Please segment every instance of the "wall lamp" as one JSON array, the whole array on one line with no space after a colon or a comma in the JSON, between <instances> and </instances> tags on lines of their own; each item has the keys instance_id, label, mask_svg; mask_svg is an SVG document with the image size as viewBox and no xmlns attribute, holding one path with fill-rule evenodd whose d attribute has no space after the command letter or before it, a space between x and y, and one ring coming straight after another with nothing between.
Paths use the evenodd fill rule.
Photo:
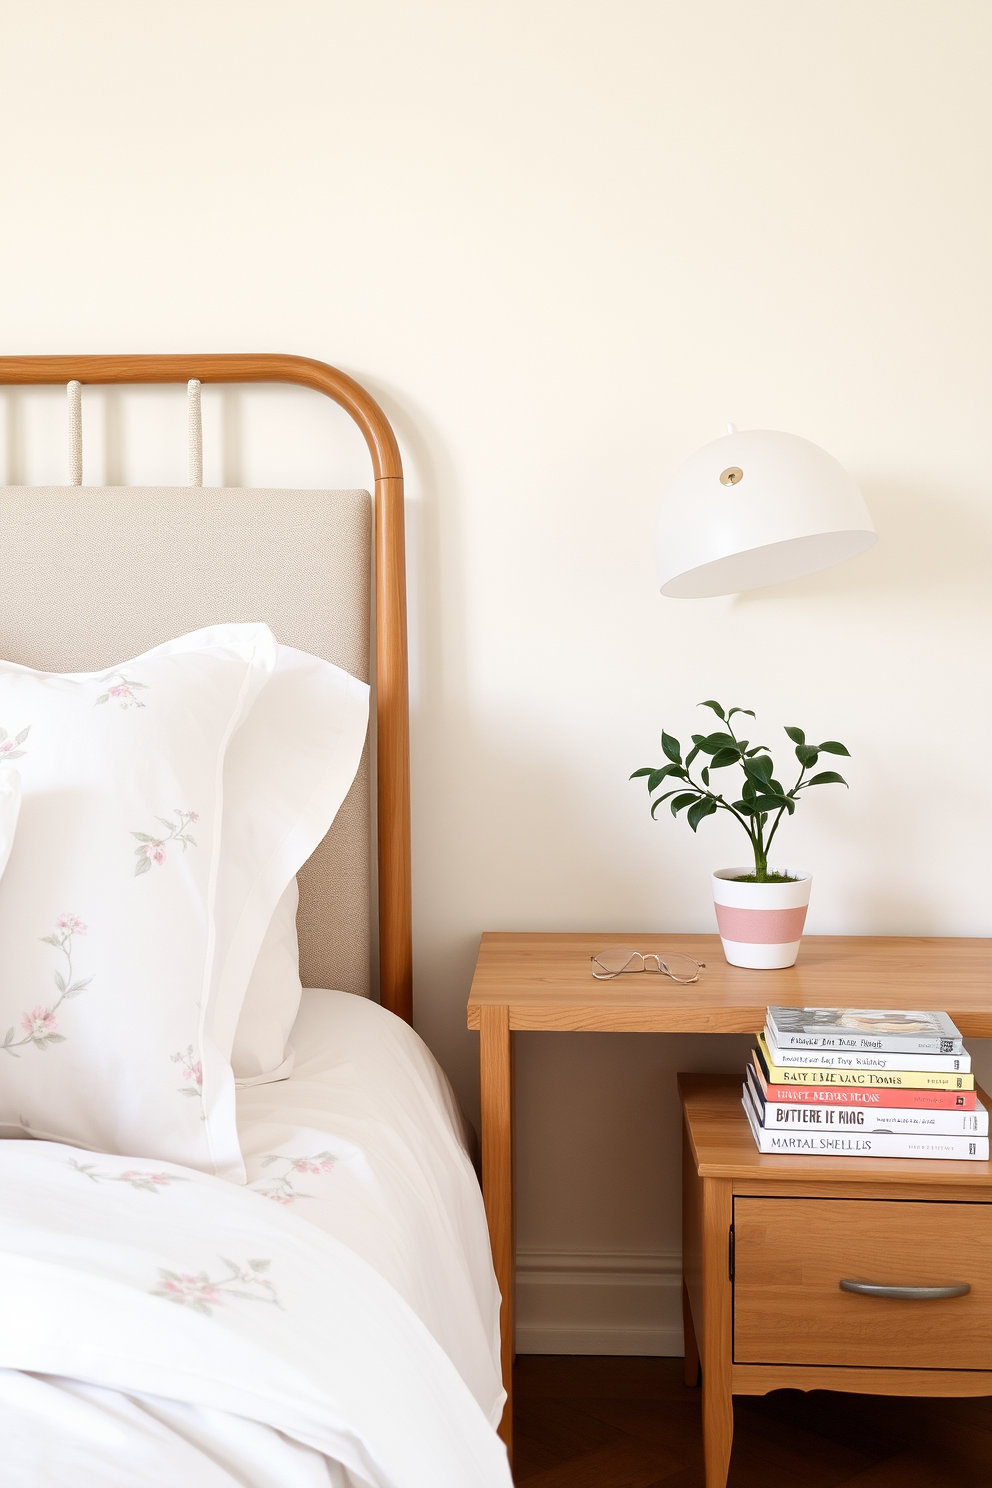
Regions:
<instances>
[{"instance_id":1,"label":"wall lamp","mask_svg":"<svg viewBox=\"0 0 992 1488\"><path fill-rule=\"evenodd\" d=\"M701 448L677 471L663 493L657 524L657 557L662 595L675 598L703 598L751 590L817 572L865 551L878 540L861 491L837 460L812 442L784 432L757 430L739 432L730 424L727 435Z\"/></svg>"}]
</instances>

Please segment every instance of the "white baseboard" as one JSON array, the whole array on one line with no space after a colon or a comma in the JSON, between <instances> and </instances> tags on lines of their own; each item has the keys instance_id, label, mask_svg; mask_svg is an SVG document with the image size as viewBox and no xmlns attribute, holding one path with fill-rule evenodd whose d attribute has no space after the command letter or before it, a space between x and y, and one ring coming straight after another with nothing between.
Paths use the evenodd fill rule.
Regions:
<instances>
[{"instance_id":1,"label":"white baseboard","mask_svg":"<svg viewBox=\"0 0 992 1488\"><path fill-rule=\"evenodd\" d=\"M522 1249L517 1253L516 1346L519 1353L644 1355L679 1356L684 1352L681 1307L681 1257L678 1251L587 1252Z\"/></svg>"}]
</instances>

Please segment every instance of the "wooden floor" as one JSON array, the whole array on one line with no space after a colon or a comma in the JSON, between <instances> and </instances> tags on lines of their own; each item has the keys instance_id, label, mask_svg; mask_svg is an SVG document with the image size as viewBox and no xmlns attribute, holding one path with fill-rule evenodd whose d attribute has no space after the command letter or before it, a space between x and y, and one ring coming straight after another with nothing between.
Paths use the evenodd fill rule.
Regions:
<instances>
[{"instance_id":1,"label":"wooden floor","mask_svg":"<svg viewBox=\"0 0 992 1488\"><path fill-rule=\"evenodd\" d=\"M515 1369L515 1483L524 1488L703 1488L699 1391L684 1387L682 1358L519 1356ZM735 1436L728 1488L931 1488L992 1488L992 1398L965 1400L920 1400L781 1390L765 1397L735 1397Z\"/></svg>"}]
</instances>

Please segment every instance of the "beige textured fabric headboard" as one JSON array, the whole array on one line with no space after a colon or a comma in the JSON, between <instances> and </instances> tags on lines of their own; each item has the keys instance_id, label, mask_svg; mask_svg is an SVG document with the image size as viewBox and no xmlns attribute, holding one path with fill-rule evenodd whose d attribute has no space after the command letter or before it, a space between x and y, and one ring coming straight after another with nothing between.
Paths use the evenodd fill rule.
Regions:
<instances>
[{"instance_id":1,"label":"beige textured fabric headboard","mask_svg":"<svg viewBox=\"0 0 992 1488\"><path fill-rule=\"evenodd\" d=\"M0 654L23 664L56 671L108 669L172 637L214 622L259 620L267 622L280 642L314 653L369 681L372 507L367 491L93 487L0 487ZM374 928L370 776L367 746L361 770L330 832L300 874L300 948L303 985L340 988L368 996Z\"/></svg>"}]
</instances>

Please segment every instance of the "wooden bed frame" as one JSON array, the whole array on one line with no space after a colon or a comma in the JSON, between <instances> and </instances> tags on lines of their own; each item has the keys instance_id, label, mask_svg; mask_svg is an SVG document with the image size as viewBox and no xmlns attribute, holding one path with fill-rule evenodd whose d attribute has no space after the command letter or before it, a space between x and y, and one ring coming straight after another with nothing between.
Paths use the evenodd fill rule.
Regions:
<instances>
[{"instance_id":1,"label":"wooden bed frame","mask_svg":"<svg viewBox=\"0 0 992 1488\"><path fill-rule=\"evenodd\" d=\"M0 385L60 385L76 379L83 384L185 383L192 379L214 384L287 382L322 392L345 409L362 431L370 452L375 480L375 571L378 883L378 926L381 1005L412 1023L412 920L410 835L409 733L403 484L401 458L391 426L374 399L348 375L318 360L279 354L108 355L0 357Z\"/></svg>"}]
</instances>

